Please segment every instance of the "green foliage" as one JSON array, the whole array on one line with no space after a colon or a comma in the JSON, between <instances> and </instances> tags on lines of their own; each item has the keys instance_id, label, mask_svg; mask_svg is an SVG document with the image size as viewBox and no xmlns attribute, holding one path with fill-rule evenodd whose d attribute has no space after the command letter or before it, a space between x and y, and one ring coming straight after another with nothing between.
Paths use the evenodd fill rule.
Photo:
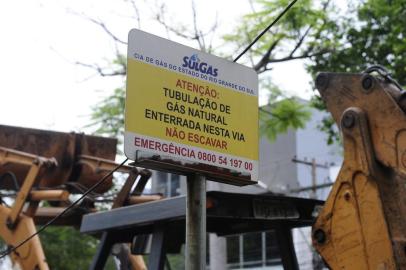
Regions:
<instances>
[{"instance_id":1,"label":"green foliage","mask_svg":"<svg viewBox=\"0 0 406 270\"><path fill-rule=\"evenodd\" d=\"M337 26L330 16L335 9L330 1L321 1L303 0L297 2L271 30L260 39L246 55L253 68L259 73L267 72L272 69L272 65L281 62L310 58L316 55L322 55L333 50L339 40L331 33L336 31ZM287 98L282 91L268 81L263 79L260 85L260 91L270 90L270 97L268 105L260 111L260 134L265 136L271 140L275 139L279 133L285 133L290 128L296 129L304 127L305 123L310 117L310 113L306 105L293 98ZM291 1L287 0L258 0L253 3L253 12L244 16L240 24L233 33L224 37L225 42L236 47L239 52L245 47L276 18Z\"/></svg>"},{"instance_id":2,"label":"green foliage","mask_svg":"<svg viewBox=\"0 0 406 270\"><path fill-rule=\"evenodd\" d=\"M337 143L337 144L341 144L341 138L337 127L333 118L329 115L330 116L323 117L322 122L318 124L318 128L327 134L327 144L331 145ZM314 96L311 101L310 106L322 111L326 110L326 109L325 105L320 96Z\"/></svg>"},{"instance_id":3,"label":"green foliage","mask_svg":"<svg viewBox=\"0 0 406 270\"><path fill-rule=\"evenodd\" d=\"M278 134L287 132L289 128L297 129L300 128L304 128L306 121L310 119L311 114L306 105L302 104L296 100L292 98L286 99L280 101L261 108L259 113L260 125L260 134L267 137L270 141L275 140Z\"/></svg>"},{"instance_id":4,"label":"green foliage","mask_svg":"<svg viewBox=\"0 0 406 270\"><path fill-rule=\"evenodd\" d=\"M320 56L316 56L312 58L313 62L307 68L315 78L316 73L323 71L340 72L361 72L373 64L379 64L384 66L392 72L392 77L396 79L401 85L406 85L406 43L403 41L406 36L406 2L402 0L368 0L360 2L355 6L354 11L355 17L345 19L339 22L337 30L331 33L338 42L335 50L330 53ZM322 130L326 131L329 135L329 142L339 141L339 136L334 127L334 121L330 118L326 118L320 126ZM319 97L314 97L313 104L317 108L324 110L324 105Z\"/></svg>"},{"instance_id":5,"label":"green foliage","mask_svg":"<svg viewBox=\"0 0 406 270\"><path fill-rule=\"evenodd\" d=\"M291 128L296 129L304 127L306 121L310 119L311 114L307 105L303 102L301 102L295 98L286 96L282 91L269 80L262 80L259 87L264 91L268 91L268 104L260 108L259 113L259 129L260 135L265 137L272 141L276 139L278 134L285 133Z\"/></svg>"},{"instance_id":6,"label":"green foliage","mask_svg":"<svg viewBox=\"0 0 406 270\"><path fill-rule=\"evenodd\" d=\"M125 96L125 92L124 88L116 88L113 93L109 96L105 98L95 106L93 107L93 111L91 117L92 123L88 126L97 126L95 133L102 135L109 136L113 136L121 138L124 130L124 114Z\"/></svg>"},{"instance_id":7,"label":"green foliage","mask_svg":"<svg viewBox=\"0 0 406 270\"><path fill-rule=\"evenodd\" d=\"M342 39L333 53L326 54L322 57L318 56L313 58L315 64L309 65L309 70L314 74L320 71L330 70L336 72L360 72L364 70L369 66L373 64L379 64L384 66L393 72L393 77L397 79L402 85L406 85L406 58L404 57L406 50L406 43L403 41L406 36L406 2L402 0L368 0L359 4L356 18L342 22L338 32L331 33Z\"/></svg>"},{"instance_id":8,"label":"green foliage","mask_svg":"<svg viewBox=\"0 0 406 270\"><path fill-rule=\"evenodd\" d=\"M185 269L185 265L184 250L179 254L168 254L167 257L168 261L172 270L178 270Z\"/></svg>"},{"instance_id":9,"label":"green foliage","mask_svg":"<svg viewBox=\"0 0 406 270\"><path fill-rule=\"evenodd\" d=\"M332 50L337 44L336 35L332 34L336 31L337 25L329 16L334 9L329 0L316 1L310 0L302 0L297 2L278 24L273 27L270 32L263 36L246 55L254 69L259 73L271 70L270 64L299 59L309 58L317 55L322 55ZM291 0L257 0L253 5L253 11L245 16L232 34L224 36L224 40L227 44L227 48L236 47L227 51L241 51L289 4ZM282 101L282 91L271 91L273 96L267 109L272 111L266 116L261 112L261 131L271 133L266 137L275 138L278 133L286 132L288 128L298 128L303 127L305 122L309 117L304 105L298 103L293 99ZM97 104L91 116L92 122L90 126L96 126L95 133L103 135L118 136L123 133L124 119L124 88L118 88L112 94ZM117 59L111 63L111 74L118 75L125 75L125 57L117 51ZM271 103L278 100L276 104ZM230 54L225 53L230 58Z\"/></svg>"},{"instance_id":10,"label":"green foliage","mask_svg":"<svg viewBox=\"0 0 406 270\"><path fill-rule=\"evenodd\" d=\"M82 234L76 229L69 227L49 227L39 235L40 237L50 269L55 270L83 270L88 269L93 257L96 252L97 242L98 242L95 238ZM115 269L110 262L104 269Z\"/></svg>"},{"instance_id":11,"label":"green foliage","mask_svg":"<svg viewBox=\"0 0 406 270\"><path fill-rule=\"evenodd\" d=\"M329 37L330 32L335 31L336 25L328 16L335 8L327 1L322 1L302 0L297 2L271 30L260 39L247 54L248 58L253 66L259 73L267 71L271 69L270 64L298 59L303 59L308 58L314 55L322 55L335 47L335 40ZM258 0L253 4L253 9L259 7L259 11L255 11L243 17L239 27L231 34L225 36L225 41L230 45L234 45L236 50L240 51L244 48L278 16L282 11L291 1L289 0Z\"/></svg>"}]
</instances>

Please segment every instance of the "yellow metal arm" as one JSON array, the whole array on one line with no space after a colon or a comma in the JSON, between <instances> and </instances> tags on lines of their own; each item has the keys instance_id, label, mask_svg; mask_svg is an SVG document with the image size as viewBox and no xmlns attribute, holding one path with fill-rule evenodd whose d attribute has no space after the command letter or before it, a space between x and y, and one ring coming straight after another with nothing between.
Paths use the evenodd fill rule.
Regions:
<instances>
[{"instance_id":1,"label":"yellow metal arm","mask_svg":"<svg viewBox=\"0 0 406 270\"><path fill-rule=\"evenodd\" d=\"M401 106L402 95L395 85L367 74L348 74L322 73L317 78L316 85L326 105L342 132L344 147L344 161L336 181L322 211L313 227L313 244L331 269L406 269L406 198L405 194L406 172L406 138L406 116Z\"/></svg>"}]
</instances>

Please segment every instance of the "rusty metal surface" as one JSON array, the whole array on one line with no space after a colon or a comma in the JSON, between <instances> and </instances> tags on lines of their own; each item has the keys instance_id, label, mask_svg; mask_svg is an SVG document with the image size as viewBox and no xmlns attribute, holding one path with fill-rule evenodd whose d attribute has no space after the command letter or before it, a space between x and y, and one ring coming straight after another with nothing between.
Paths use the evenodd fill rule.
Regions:
<instances>
[{"instance_id":1,"label":"rusty metal surface","mask_svg":"<svg viewBox=\"0 0 406 270\"><path fill-rule=\"evenodd\" d=\"M102 179L109 172L119 166L114 161L116 154L116 139L106 138L81 134L57 132L0 125L0 189L12 189L17 191L14 204L10 207L0 204L0 235L8 245L14 246L36 231L35 225L45 224L66 210L70 193L82 193ZM19 264L24 270L37 269L44 270L48 269L39 238L35 236L34 238L11 254L12 259ZM53 225L73 226L79 227L83 215L95 212L93 198L83 199L83 201L54 222ZM143 169L135 191L142 191L151 173ZM93 197L110 189L112 185L112 176L101 185L93 191ZM139 173L134 167L122 166L118 171L125 173L136 172L130 176L134 183ZM142 257L131 257L133 266L137 261L136 269L144 269ZM131 186L120 199L124 202L128 200ZM41 207L40 202L45 200L50 201L51 207Z\"/></svg>"},{"instance_id":2,"label":"rusty metal surface","mask_svg":"<svg viewBox=\"0 0 406 270\"><path fill-rule=\"evenodd\" d=\"M64 190L36 190L30 192L29 199L32 201L43 201L41 200L48 201L68 201L70 193L68 191Z\"/></svg>"},{"instance_id":3,"label":"rusty metal surface","mask_svg":"<svg viewBox=\"0 0 406 270\"><path fill-rule=\"evenodd\" d=\"M140 158L134 161L132 165L140 166L145 168L168 172L177 174L184 175L198 174L206 176L206 179L219 182L238 186L253 185L258 182L251 180L249 175L242 175L238 173L225 168L221 168L205 164L198 163L192 164L184 164L180 162L168 159L162 159L158 156L154 156L150 158Z\"/></svg>"},{"instance_id":4,"label":"rusty metal surface","mask_svg":"<svg viewBox=\"0 0 406 270\"><path fill-rule=\"evenodd\" d=\"M43 164L33 164L30 169L27 175L24 179L23 184L16 197L9 216L7 218L7 225L9 229L13 229L16 225L20 216L22 210L27 200L29 194L33 185L38 181L38 175L40 172Z\"/></svg>"},{"instance_id":5,"label":"rusty metal surface","mask_svg":"<svg viewBox=\"0 0 406 270\"><path fill-rule=\"evenodd\" d=\"M22 269L27 270L49 270L39 237L35 236L29 241L24 245L19 248L11 254L11 259L20 265ZM15 246L36 232L35 224L31 218L21 215L18 224L14 230L9 230L6 225L0 226L0 234L3 239L8 245ZM6 224L6 219L10 214L11 210L7 207L0 205L0 224Z\"/></svg>"},{"instance_id":6,"label":"rusty metal surface","mask_svg":"<svg viewBox=\"0 0 406 270\"><path fill-rule=\"evenodd\" d=\"M313 228L313 245L332 269L406 269L406 258L405 254L406 240L406 198L405 194L406 174L406 114L399 105L402 95L398 87L389 81L365 74L321 73L316 80L316 85L326 105L342 132L344 147L344 162L333 188Z\"/></svg>"},{"instance_id":7,"label":"rusty metal surface","mask_svg":"<svg viewBox=\"0 0 406 270\"><path fill-rule=\"evenodd\" d=\"M0 125L0 147L4 147L48 158L54 158L58 161L58 166L52 169L46 171L38 185L45 187L56 187L68 181L79 183L86 187L90 187L102 177L104 172L96 172L85 166L77 164L81 154L114 161L116 153L116 139L93 136L75 133L68 133L26 128ZM10 163L0 167L0 175L9 171L14 173L20 186L21 186L29 167L21 164ZM112 184L112 179L109 179L105 184L99 187L96 192L102 193L108 190ZM15 189L14 185L9 181L4 182L6 183L1 183L1 188L8 189Z\"/></svg>"},{"instance_id":8,"label":"rusty metal surface","mask_svg":"<svg viewBox=\"0 0 406 270\"><path fill-rule=\"evenodd\" d=\"M79 206L74 208L70 210L64 215L51 224L54 226L72 226L79 229L81 223L82 217L87 214L96 212L95 208L87 208ZM63 212L67 207L40 207L35 211L35 215L32 217L36 225L44 225L52 219Z\"/></svg>"},{"instance_id":9,"label":"rusty metal surface","mask_svg":"<svg viewBox=\"0 0 406 270\"><path fill-rule=\"evenodd\" d=\"M132 200L131 199L135 197L140 198L144 196L139 195L131 196L131 191L137 179L139 178L138 182L134 188L134 192L135 191L142 193L145 187L145 186L152 173L146 170L138 171L134 166L130 171L127 179L119 192L116 196L113 202L112 209L115 209L127 205L131 204ZM129 251L128 244L121 244L121 248L127 249L127 252L121 256L117 256L122 264L125 264L133 270L143 270L147 269L146 265L142 256L138 255L132 255ZM159 200L163 197L158 197L151 198L147 201ZM138 203L148 202L144 199L144 201L138 201ZM96 262L98 257L95 257ZM102 246L102 243L98 244ZM107 236L107 233L104 234Z\"/></svg>"}]
</instances>

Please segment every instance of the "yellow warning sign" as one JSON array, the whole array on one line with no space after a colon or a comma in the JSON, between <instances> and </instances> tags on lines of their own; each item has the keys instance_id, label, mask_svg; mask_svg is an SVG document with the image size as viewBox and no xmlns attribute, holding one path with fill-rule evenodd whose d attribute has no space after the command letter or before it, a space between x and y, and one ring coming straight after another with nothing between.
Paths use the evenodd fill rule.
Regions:
<instances>
[{"instance_id":1,"label":"yellow warning sign","mask_svg":"<svg viewBox=\"0 0 406 270\"><path fill-rule=\"evenodd\" d=\"M125 120L125 153L130 159L135 159L136 151L144 151L191 162L197 162L226 168L250 175L252 180L256 180L258 167L258 111L257 74L251 69L225 60L151 35L134 29L130 34L129 44Z\"/></svg>"}]
</instances>

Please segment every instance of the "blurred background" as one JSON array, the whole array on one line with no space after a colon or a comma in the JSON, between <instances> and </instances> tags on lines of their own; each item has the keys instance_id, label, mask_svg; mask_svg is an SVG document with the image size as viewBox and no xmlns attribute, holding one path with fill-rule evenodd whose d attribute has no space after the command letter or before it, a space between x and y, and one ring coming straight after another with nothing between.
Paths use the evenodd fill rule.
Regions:
<instances>
[{"instance_id":1,"label":"blurred background","mask_svg":"<svg viewBox=\"0 0 406 270\"><path fill-rule=\"evenodd\" d=\"M286 0L223 0L219 1L181 0L164 1L156 0L86 0L16 0L0 2L0 95L2 102L0 106L0 124L69 132L73 131L115 137L122 141L126 67L127 35L130 29L136 28L232 60L290 3ZM301 197L325 199L341 165L342 153L339 132L314 90L313 78L319 71L361 72L370 65L378 63L387 67L402 86L406 83L406 44L404 40L406 33L406 2L399 0L299 0L293 8L237 62L256 69L260 78L260 185L241 189L215 184L209 185L209 189L233 192L265 193L269 192ZM223 238L211 236L207 264L209 269L281 269L277 248L271 231ZM87 269L97 244L95 239L83 236L71 228L51 228L41 235L48 262L52 269ZM184 194L185 187L181 177L154 171L152 184L147 187L150 192L159 192L169 197ZM293 232L301 269L322 269L311 248L309 228ZM182 255L171 258L173 269L184 269ZM2 264L3 270L12 268L6 259ZM123 159L121 143L117 160ZM107 269L116 269L112 260ZM123 183L117 176L116 187Z\"/></svg>"}]
</instances>

